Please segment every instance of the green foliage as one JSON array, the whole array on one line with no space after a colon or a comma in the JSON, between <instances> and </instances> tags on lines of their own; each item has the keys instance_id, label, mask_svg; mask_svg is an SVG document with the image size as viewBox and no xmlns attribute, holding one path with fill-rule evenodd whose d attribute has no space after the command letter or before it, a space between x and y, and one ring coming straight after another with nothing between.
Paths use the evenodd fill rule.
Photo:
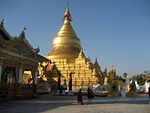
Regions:
<instances>
[{"instance_id":1,"label":"green foliage","mask_svg":"<svg viewBox=\"0 0 150 113\"><path fill-rule=\"evenodd\" d=\"M120 76L116 76L116 80L125 82L125 79Z\"/></svg>"},{"instance_id":2,"label":"green foliage","mask_svg":"<svg viewBox=\"0 0 150 113\"><path fill-rule=\"evenodd\" d=\"M139 85L144 85L145 81L145 75L143 74L140 74L136 75L131 78L132 80L136 80Z\"/></svg>"},{"instance_id":3,"label":"green foliage","mask_svg":"<svg viewBox=\"0 0 150 113\"><path fill-rule=\"evenodd\" d=\"M130 85L130 91L136 92L134 91L136 91L136 87L134 79Z\"/></svg>"},{"instance_id":4,"label":"green foliage","mask_svg":"<svg viewBox=\"0 0 150 113\"><path fill-rule=\"evenodd\" d=\"M127 73L123 73L123 77L127 77L128 74Z\"/></svg>"},{"instance_id":5,"label":"green foliage","mask_svg":"<svg viewBox=\"0 0 150 113\"><path fill-rule=\"evenodd\" d=\"M13 79L14 79L12 74L8 74L7 77L7 82L9 83L13 83Z\"/></svg>"},{"instance_id":6,"label":"green foliage","mask_svg":"<svg viewBox=\"0 0 150 113\"><path fill-rule=\"evenodd\" d=\"M116 74L114 73L109 73L109 79L111 80L115 79Z\"/></svg>"}]
</instances>

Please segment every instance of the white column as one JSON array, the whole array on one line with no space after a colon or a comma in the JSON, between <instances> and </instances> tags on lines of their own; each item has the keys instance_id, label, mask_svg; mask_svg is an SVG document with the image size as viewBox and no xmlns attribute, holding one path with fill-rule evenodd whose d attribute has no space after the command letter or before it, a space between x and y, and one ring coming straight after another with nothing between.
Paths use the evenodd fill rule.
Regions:
<instances>
[{"instance_id":1,"label":"white column","mask_svg":"<svg viewBox=\"0 0 150 113\"><path fill-rule=\"evenodd\" d=\"M22 78L23 74L22 76L23 72L23 69L21 67L19 70L18 83L22 83Z\"/></svg>"},{"instance_id":2,"label":"white column","mask_svg":"<svg viewBox=\"0 0 150 113\"><path fill-rule=\"evenodd\" d=\"M1 82L2 70L2 64L0 64L0 82Z\"/></svg>"}]
</instances>

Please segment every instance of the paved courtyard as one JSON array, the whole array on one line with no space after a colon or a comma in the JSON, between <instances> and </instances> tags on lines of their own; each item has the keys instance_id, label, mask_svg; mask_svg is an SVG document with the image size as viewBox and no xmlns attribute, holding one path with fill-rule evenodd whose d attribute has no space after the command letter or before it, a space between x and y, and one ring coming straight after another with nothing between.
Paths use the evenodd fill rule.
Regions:
<instances>
[{"instance_id":1,"label":"paved courtyard","mask_svg":"<svg viewBox=\"0 0 150 113\"><path fill-rule=\"evenodd\" d=\"M150 99L146 96L137 97L131 98L114 98L98 97L94 97L96 98L92 100L88 100L85 96L84 99L84 105L78 105L76 101L76 96L55 96L47 94L48 95L41 95L37 98L30 99L26 100L6 101L1 101L0 104L0 113L150 113Z\"/></svg>"}]
</instances>

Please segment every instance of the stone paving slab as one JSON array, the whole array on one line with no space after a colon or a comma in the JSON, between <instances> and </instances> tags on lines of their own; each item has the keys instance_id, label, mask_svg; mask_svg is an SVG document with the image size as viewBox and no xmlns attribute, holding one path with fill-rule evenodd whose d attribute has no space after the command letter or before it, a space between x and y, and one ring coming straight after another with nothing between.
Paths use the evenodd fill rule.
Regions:
<instances>
[{"instance_id":1,"label":"stone paving slab","mask_svg":"<svg viewBox=\"0 0 150 113\"><path fill-rule=\"evenodd\" d=\"M0 113L150 113L150 99L147 97L129 98L108 98L94 97L96 98L92 100L88 100L85 95L84 98L84 105L78 105L76 101L76 96L60 96L46 95L42 95L38 98L31 99L25 100L21 100L6 102L1 102L0 105Z\"/></svg>"}]
</instances>

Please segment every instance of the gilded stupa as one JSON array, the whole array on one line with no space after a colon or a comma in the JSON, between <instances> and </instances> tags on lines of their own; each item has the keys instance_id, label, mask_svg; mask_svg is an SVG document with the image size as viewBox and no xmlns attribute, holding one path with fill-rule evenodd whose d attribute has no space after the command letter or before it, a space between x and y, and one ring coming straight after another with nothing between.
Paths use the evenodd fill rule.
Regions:
<instances>
[{"instance_id":1,"label":"gilded stupa","mask_svg":"<svg viewBox=\"0 0 150 113\"><path fill-rule=\"evenodd\" d=\"M52 48L48 55L48 58L51 59L51 58L54 59L72 59L77 58L78 55L80 51L81 47L80 41L71 25L71 16L69 10L70 9L67 9L64 15L64 23L60 30L59 31L54 38L52 44Z\"/></svg>"},{"instance_id":2,"label":"gilded stupa","mask_svg":"<svg viewBox=\"0 0 150 113\"><path fill-rule=\"evenodd\" d=\"M61 85L66 84L64 83L65 81L68 86L69 77L69 73L74 72L75 72L72 77L73 90L77 90L80 88L86 89L88 87L93 85L102 84L103 80L102 73L101 69L96 59L95 63L92 63L90 59L86 57L81 46L80 40L74 30L71 24L71 22L72 18L68 7L64 15L64 23L56 35L53 39L51 49L47 56L45 57L51 61L51 65L56 67L60 72L62 76L61 79ZM54 80L58 81L57 77Z\"/></svg>"}]
</instances>

